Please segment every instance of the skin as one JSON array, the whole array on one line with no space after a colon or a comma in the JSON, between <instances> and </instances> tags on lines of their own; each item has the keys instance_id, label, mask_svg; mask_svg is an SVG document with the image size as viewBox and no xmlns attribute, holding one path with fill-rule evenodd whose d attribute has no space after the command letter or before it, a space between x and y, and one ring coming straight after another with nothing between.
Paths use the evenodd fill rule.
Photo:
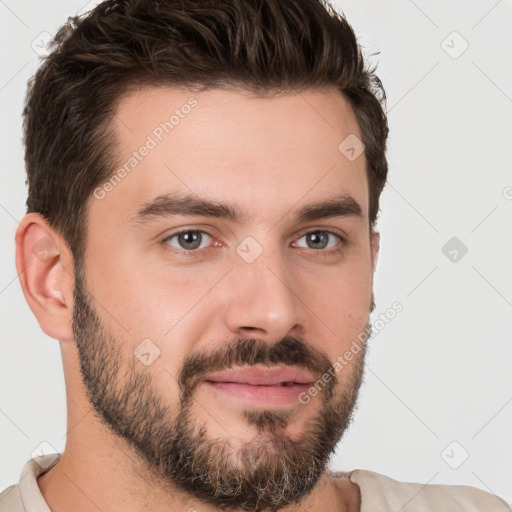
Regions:
<instances>
[{"instance_id":1,"label":"skin","mask_svg":"<svg viewBox=\"0 0 512 512\"><path fill-rule=\"evenodd\" d=\"M155 128L193 95L199 104L115 187L101 201L91 196L88 201L88 234L84 265L87 287L100 320L114 338L124 359L129 360L142 340L150 338L160 350L160 355L145 371L150 372L159 397L174 411L178 406L179 388L176 378L186 357L199 350L213 351L235 337L258 338L272 345L287 336L303 339L334 362L367 325L380 235L370 232L368 218L368 189L365 154L351 162L337 148L350 133L362 138L353 111L342 95L334 89L310 89L299 94L262 98L240 91L215 89L198 93L165 87L143 88L122 98L113 125L121 145L117 149L121 166ZM74 296L73 258L63 238L37 213L25 215L16 233L17 265L23 292L44 333L60 341L67 393L68 427L66 447L58 464L38 479L39 488L53 512L100 510L104 512L152 510L158 512L195 510L209 512L220 510L170 486L149 472L131 446L108 429L93 410L80 371L80 360L72 327ZM241 413L241 405L203 386L197 388L191 409L194 419L203 423L210 438L228 436L234 453L243 443L256 439L257 430ZM190 192L202 198L236 204L250 219L240 224L224 219L190 216L158 217L143 225L132 222L135 211L161 193ZM336 477L327 471L300 505L290 505L282 511L359 510L359 488L344 475ZM344 192L360 204L363 217L326 218L298 225L294 212L301 206L333 198ZM308 421L317 416L323 404L319 396L306 405L297 403L285 408L293 417L281 434L299 440ZM341 252L314 258L321 250L308 247L305 232L326 229L347 238ZM176 241L162 240L183 228L209 233L196 257L183 253ZM234 249L249 235L255 239L264 251L249 265ZM53 247L46 259L38 258L31 249L46 237ZM350 363L343 369L348 379L358 366ZM333 391L339 397L343 380ZM343 243L334 236L329 244Z\"/></svg>"}]
</instances>

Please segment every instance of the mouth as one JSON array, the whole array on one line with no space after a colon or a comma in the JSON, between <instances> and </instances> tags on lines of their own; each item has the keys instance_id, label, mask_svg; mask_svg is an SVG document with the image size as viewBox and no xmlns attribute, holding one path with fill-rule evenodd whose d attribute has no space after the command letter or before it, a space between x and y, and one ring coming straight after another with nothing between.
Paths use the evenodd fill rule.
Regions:
<instances>
[{"instance_id":1,"label":"mouth","mask_svg":"<svg viewBox=\"0 0 512 512\"><path fill-rule=\"evenodd\" d=\"M240 367L209 375L203 382L208 388L227 397L240 401L253 406L262 407L283 406L298 403L299 394L306 391L314 382L314 378L310 372L294 367L276 367L254 366L252 367Z\"/></svg>"}]
</instances>

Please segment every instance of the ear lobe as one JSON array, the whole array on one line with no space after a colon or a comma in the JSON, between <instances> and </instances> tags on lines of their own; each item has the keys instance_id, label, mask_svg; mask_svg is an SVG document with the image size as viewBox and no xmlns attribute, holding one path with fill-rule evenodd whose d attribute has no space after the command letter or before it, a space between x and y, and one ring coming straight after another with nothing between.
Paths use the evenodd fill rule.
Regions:
<instances>
[{"instance_id":1,"label":"ear lobe","mask_svg":"<svg viewBox=\"0 0 512 512\"><path fill-rule=\"evenodd\" d=\"M42 215L35 213L28 213L22 220L16 231L16 265L20 283L26 300L43 331L51 337L62 341L73 340L72 326L73 290L74 282L72 260L72 256L62 237L50 227Z\"/></svg>"}]
</instances>

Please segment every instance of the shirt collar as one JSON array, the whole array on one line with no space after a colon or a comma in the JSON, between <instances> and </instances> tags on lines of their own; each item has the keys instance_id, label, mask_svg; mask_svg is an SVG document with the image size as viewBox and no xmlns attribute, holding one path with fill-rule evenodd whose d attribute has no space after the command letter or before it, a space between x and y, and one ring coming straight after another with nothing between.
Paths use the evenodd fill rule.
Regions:
<instances>
[{"instance_id":1,"label":"shirt collar","mask_svg":"<svg viewBox=\"0 0 512 512\"><path fill-rule=\"evenodd\" d=\"M57 463L60 458L61 454L54 453L35 457L27 462L23 468L20 477L19 485L21 497L26 512L51 512L39 488L37 481L38 477L53 467Z\"/></svg>"}]
</instances>

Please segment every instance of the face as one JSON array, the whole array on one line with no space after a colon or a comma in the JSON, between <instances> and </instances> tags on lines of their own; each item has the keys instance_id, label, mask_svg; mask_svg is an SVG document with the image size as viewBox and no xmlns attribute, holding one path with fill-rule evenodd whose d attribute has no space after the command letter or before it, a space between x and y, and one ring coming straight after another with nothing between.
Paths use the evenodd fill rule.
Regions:
<instances>
[{"instance_id":1,"label":"face","mask_svg":"<svg viewBox=\"0 0 512 512\"><path fill-rule=\"evenodd\" d=\"M361 138L354 114L340 93L334 90L309 90L299 94L261 98L242 91L212 90L198 93L172 88L145 88L122 99L115 117L119 162L117 176L96 189L88 204L88 239L83 264L76 267L73 325L86 390L98 414L114 433L137 450L143 470L222 509L275 510L297 501L310 492L326 468L328 459L349 423L362 377L365 348L362 342L348 362L343 357L365 329L369 330L369 314L373 306L372 277L378 243L370 234L368 218L368 191L364 155L350 160L337 147L350 135Z\"/></svg>"}]
</instances>

